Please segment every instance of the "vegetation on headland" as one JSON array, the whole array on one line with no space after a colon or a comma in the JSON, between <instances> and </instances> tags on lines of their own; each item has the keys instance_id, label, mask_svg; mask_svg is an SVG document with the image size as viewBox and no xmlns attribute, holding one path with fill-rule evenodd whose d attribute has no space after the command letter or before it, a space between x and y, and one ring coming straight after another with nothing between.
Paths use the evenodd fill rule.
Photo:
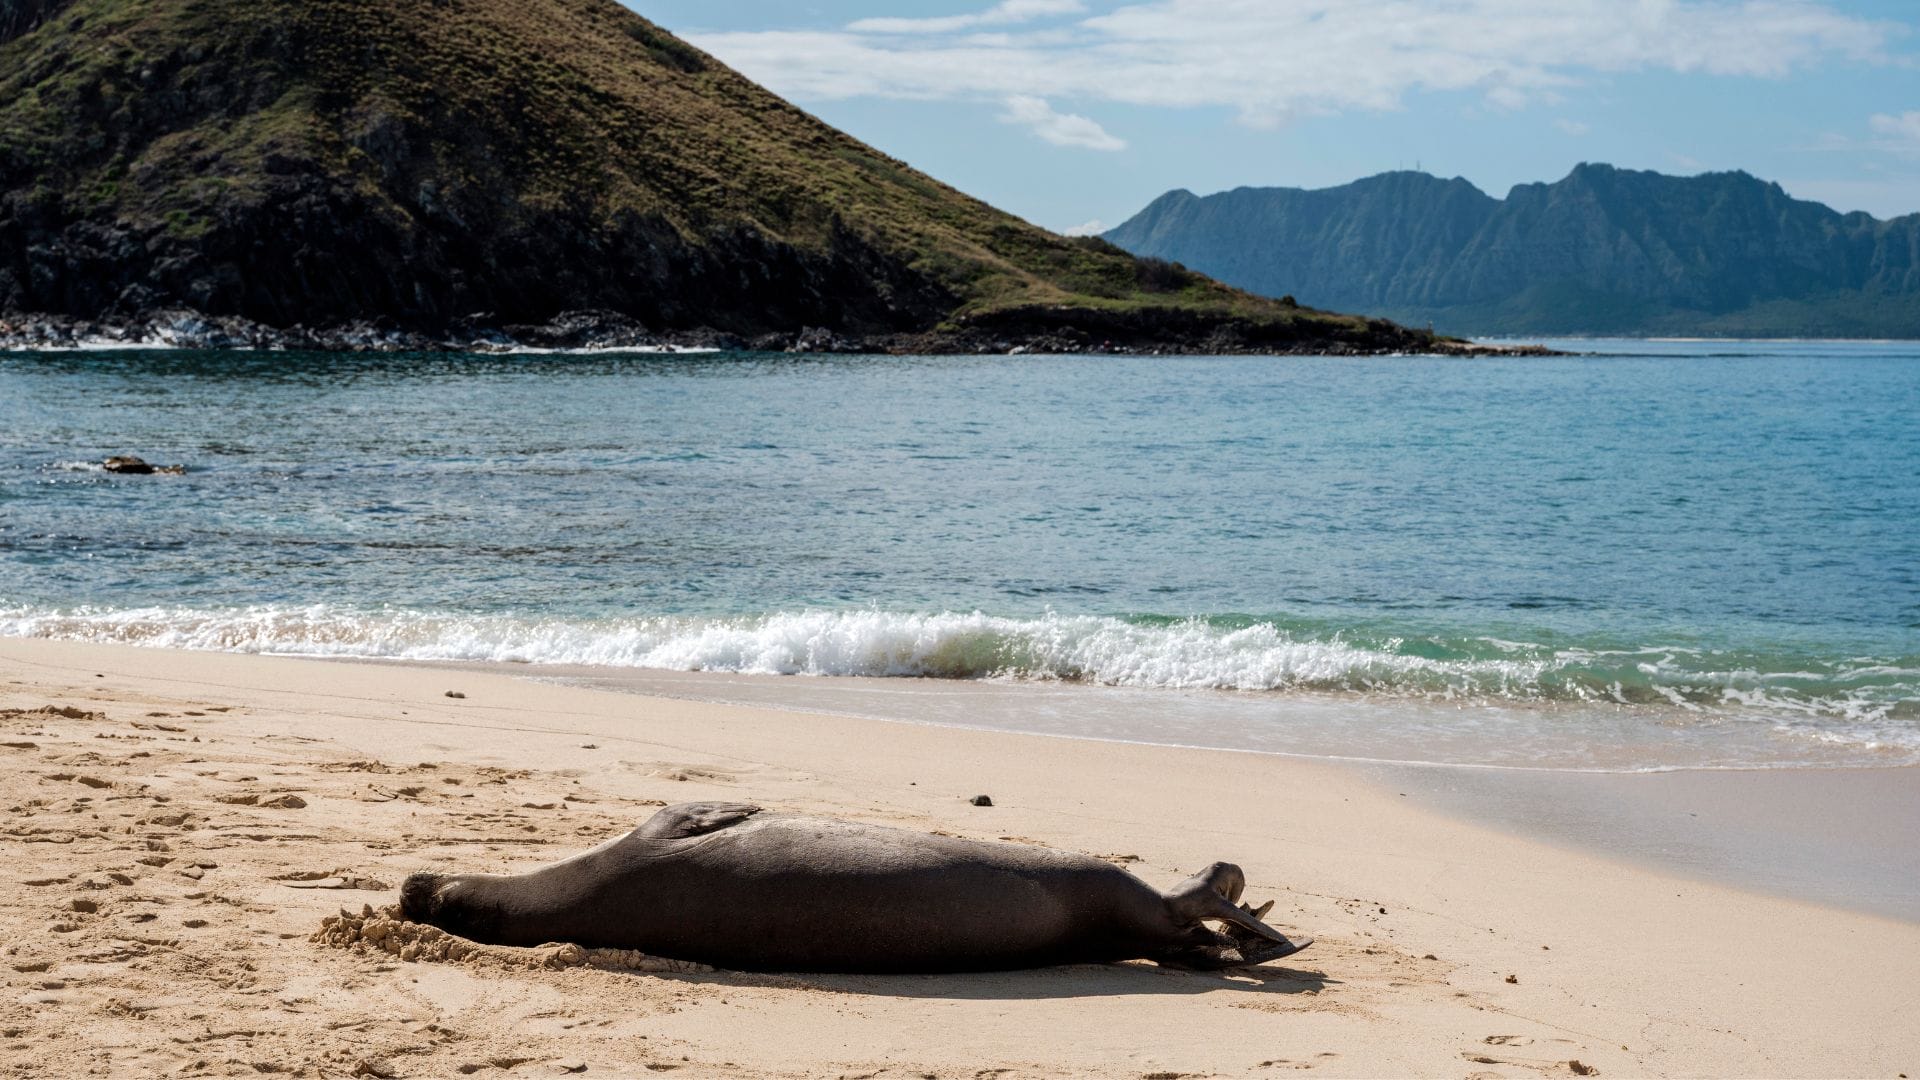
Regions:
<instances>
[{"instance_id":1,"label":"vegetation on headland","mask_svg":"<svg viewBox=\"0 0 1920 1080\"><path fill-rule=\"evenodd\" d=\"M429 333L540 323L568 311L614 312L655 332L705 330L749 337L814 329L866 339L995 336L1037 326L1137 347L1326 342L1366 351L1428 346L1429 334L1256 297L1161 261L1137 259L1101 241L1064 238L996 210L836 131L611 0L0 0L0 76L0 311L125 322L177 308L274 327L364 322Z\"/></svg>"}]
</instances>

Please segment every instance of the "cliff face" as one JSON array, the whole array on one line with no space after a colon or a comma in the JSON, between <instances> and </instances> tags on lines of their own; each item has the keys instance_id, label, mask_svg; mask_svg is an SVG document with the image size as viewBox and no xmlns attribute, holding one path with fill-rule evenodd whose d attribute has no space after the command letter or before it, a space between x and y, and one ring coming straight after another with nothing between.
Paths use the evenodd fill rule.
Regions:
<instances>
[{"instance_id":1,"label":"cliff face","mask_svg":"<svg viewBox=\"0 0 1920 1080\"><path fill-rule=\"evenodd\" d=\"M1397 172L1326 190L1241 189L1201 199L1183 191L1166 195L1107 237L1137 254L1170 258L1255 292L1377 313L1458 333L1646 332L1920 336L1920 214L1885 222L1790 198L1779 187L1738 172L1683 178L1583 164L1559 183L1516 186L1504 201L1490 198L1464 181Z\"/></svg>"},{"instance_id":2,"label":"cliff face","mask_svg":"<svg viewBox=\"0 0 1920 1080\"><path fill-rule=\"evenodd\" d=\"M1098 313L1110 325L1161 326L1164 313L1283 329L1289 339L1343 338L1364 348L1380 325L1268 302L1183 271L1143 263L1103 242L1062 238L988 207L828 127L611 0L0 0L0 312L132 321L175 307L277 327L367 321L416 330L538 322L570 310L600 309L663 331L705 328L743 336L813 327L849 334L920 333L936 327L1018 324L1023 312L1061 307Z\"/></svg>"}]
</instances>

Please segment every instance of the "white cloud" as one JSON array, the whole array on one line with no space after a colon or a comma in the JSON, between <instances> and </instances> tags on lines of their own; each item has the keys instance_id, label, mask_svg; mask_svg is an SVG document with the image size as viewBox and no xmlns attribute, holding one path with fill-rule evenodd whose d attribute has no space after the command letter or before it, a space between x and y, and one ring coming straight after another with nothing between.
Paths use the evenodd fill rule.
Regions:
<instances>
[{"instance_id":1,"label":"white cloud","mask_svg":"<svg viewBox=\"0 0 1920 1080\"><path fill-rule=\"evenodd\" d=\"M1042 139L1055 145L1105 151L1118 151L1126 148L1126 142L1112 135L1092 119L1074 114L1065 114L1055 111L1046 100L1028 95L1014 95L1005 100L1005 110L999 118L1005 122L1026 126Z\"/></svg>"},{"instance_id":2,"label":"white cloud","mask_svg":"<svg viewBox=\"0 0 1920 1080\"><path fill-rule=\"evenodd\" d=\"M1516 111L1524 108L1531 102L1531 97L1527 91L1511 85L1500 84L1489 87L1485 96L1488 103L1498 109L1506 111Z\"/></svg>"},{"instance_id":3,"label":"white cloud","mask_svg":"<svg viewBox=\"0 0 1920 1080\"><path fill-rule=\"evenodd\" d=\"M1872 130L1880 139L1878 146L1898 152L1920 154L1920 109L1896 115L1882 114L1875 115L1868 121Z\"/></svg>"},{"instance_id":4,"label":"white cloud","mask_svg":"<svg viewBox=\"0 0 1920 1080\"><path fill-rule=\"evenodd\" d=\"M1583 137L1591 132L1591 126L1587 123L1567 118L1559 118L1553 121L1554 127L1565 134L1575 137Z\"/></svg>"},{"instance_id":5,"label":"white cloud","mask_svg":"<svg viewBox=\"0 0 1920 1080\"><path fill-rule=\"evenodd\" d=\"M1046 17L1081 13L1086 10L1082 0L1005 0L984 12L954 16L917 18L885 17L862 19L848 25L847 30L857 33L888 34L931 34L948 33L977 27L1023 23Z\"/></svg>"},{"instance_id":6,"label":"white cloud","mask_svg":"<svg viewBox=\"0 0 1920 1080\"><path fill-rule=\"evenodd\" d=\"M1862 151L1877 151L1907 157L1920 157L1920 109L1896 114L1876 114L1867 119L1868 136L1862 136L1829 131L1793 148L1801 152L1853 154Z\"/></svg>"},{"instance_id":7,"label":"white cloud","mask_svg":"<svg viewBox=\"0 0 1920 1080\"><path fill-rule=\"evenodd\" d=\"M1793 196L1820 202L1842 212L1863 210L1883 220L1920 212L1920 176L1904 176L1888 180L1835 179L1781 180L1781 184Z\"/></svg>"},{"instance_id":8,"label":"white cloud","mask_svg":"<svg viewBox=\"0 0 1920 1080\"><path fill-rule=\"evenodd\" d=\"M1094 219L1084 223L1061 230L1061 235L1072 237L1098 236L1110 230L1110 226L1100 219Z\"/></svg>"},{"instance_id":9,"label":"white cloud","mask_svg":"<svg viewBox=\"0 0 1920 1080\"><path fill-rule=\"evenodd\" d=\"M1564 92L1602 74L1647 70L1774 78L1831 61L1902 63L1887 52L1903 27L1844 14L1827 0L1136 0L1090 17L1079 0L1008 0L974 13L940 18L863 20L838 30L716 33L696 36L694 42L779 92L808 101L868 97L994 102L1028 98L1181 108L1225 107L1251 126L1269 127L1298 117L1397 108L1410 92L1456 91L1476 94L1498 109L1564 100Z\"/></svg>"}]
</instances>

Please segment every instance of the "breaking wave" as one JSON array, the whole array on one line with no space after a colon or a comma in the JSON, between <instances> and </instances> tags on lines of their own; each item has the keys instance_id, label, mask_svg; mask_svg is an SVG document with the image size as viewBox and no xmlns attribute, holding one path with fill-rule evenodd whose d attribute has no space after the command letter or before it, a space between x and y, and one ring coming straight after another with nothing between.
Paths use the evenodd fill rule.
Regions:
<instances>
[{"instance_id":1,"label":"breaking wave","mask_svg":"<svg viewBox=\"0 0 1920 1080\"><path fill-rule=\"evenodd\" d=\"M1251 692L1306 691L1503 702L1586 702L1813 720L1920 727L1920 657L1815 658L1668 647L1558 647L1480 637L1397 636L1343 632L1262 619L1066 616L1011 618L972 612L805 611L730 618L664 616L593 620L336 608L258 606L232 609L0 609L0 635L202 650L340 657L625 667L792 675L1056 680L1122 687Z\"/></svg>"}]
</instances>

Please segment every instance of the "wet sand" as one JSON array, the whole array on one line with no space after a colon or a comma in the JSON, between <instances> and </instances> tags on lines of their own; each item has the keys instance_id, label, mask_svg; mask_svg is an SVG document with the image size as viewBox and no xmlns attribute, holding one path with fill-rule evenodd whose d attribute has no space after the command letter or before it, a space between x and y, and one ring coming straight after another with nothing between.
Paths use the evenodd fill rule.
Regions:
<instances>
[{"instance_id":1,"label":"wet sand","mask_svg":"<svg viewBox=\"0 0 1920 1080\"><path fill-rule=\"evenodd\" d=\"M1644 774L1607 774L1380 765L1361 772L1424 805L1552 842L1643 863L1662 871L1920 923L1920 784L1920 768L1685 771Z\"/></svg>"}]
</instances>

